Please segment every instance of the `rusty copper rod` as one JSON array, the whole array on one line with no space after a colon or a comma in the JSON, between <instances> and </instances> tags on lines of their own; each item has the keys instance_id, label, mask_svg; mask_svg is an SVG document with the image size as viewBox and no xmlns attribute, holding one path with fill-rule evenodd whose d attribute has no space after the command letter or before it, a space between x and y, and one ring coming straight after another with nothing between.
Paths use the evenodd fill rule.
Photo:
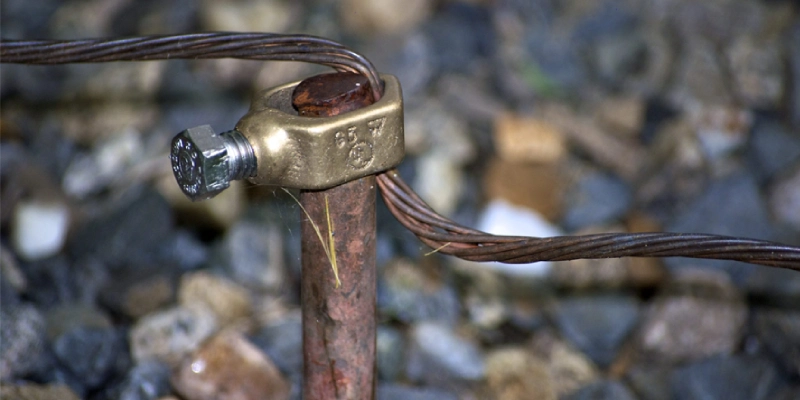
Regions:
<instances>
[{"instance_id":1,"label":"rusty copper rod","mask_svg":"<svg viewBox=\"0 0 800 400\"><path fill-rule=\"evenodd\" d=\"M301 300L303 324L303 344L304 366L303 398L311 400L328 399L373 399L375 383L376 295L376 181L373 175L329 189L318 191L300 191L300 201L309 216L303 215L301 228L302 254ZM315 76L300 83L293 94L293 105L300 115L315 117L326 117L349 112L373 103L374 99L368 80L362 75L346 73L335 73ZM321 241L312 225L312 219L326 243L333 234L335 254L341 286L337 287L331 263ZM331 221L332 233L328 229L328 217Z\"/></svg>"}]
</instances>

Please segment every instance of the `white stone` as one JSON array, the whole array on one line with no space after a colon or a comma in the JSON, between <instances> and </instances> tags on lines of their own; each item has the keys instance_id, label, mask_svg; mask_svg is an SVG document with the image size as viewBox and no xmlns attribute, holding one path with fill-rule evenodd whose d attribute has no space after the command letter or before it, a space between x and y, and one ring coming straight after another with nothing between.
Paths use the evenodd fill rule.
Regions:
<instances>
[{"instance_id":1,"label":"white stone","mask_svg":"<svg viewBox=\"0 0 800 400\"><path fill-rule=\"evenodd\" d=\"M544 217L534 210L515 206L503 200L497 199L487 204L479 219L476 229L489 233L500 235L539 237L548 237L564 235L560 229L547 221ZM496 262L480 264L505 273L521 276L540 277L547 275L552 265L550 262L541 262L525 264L507 264Z\"/></svg>"},{"instance_id":2,"label":"white stone","mask_svg":"<svg viewBox=\"0 0 800 400\"><path fill-rule=\"evenodd\" d=\"M58 202L46 202L34 200L20 202L16 207L13 218L13 230L12 243L18 255L22 258L29 261L43 259L54 255L60 251L65 242L70 220L69 208L65 204Z\"/></svg>"}]
</instances>

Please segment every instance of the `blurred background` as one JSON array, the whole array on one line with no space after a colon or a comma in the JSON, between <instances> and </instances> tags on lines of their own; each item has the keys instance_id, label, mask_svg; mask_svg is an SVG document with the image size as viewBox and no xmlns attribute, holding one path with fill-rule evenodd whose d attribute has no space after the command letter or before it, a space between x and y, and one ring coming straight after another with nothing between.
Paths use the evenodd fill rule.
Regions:
<instances>
[{"instance_id":1,"label":"blurred background","mask_svg":"<svg viewBox=\"0 0 800 400\"><path fill-rule=\"evenodd\" d=\"M5 0L0 5L2 39L70 39L218 31L307 33L338 40L368 57L382 72L397 75L405 91L407 156L399 171L434 209L464 224L493 232L543 236L608 232L664 231L725 234L800 244L800 5L797 1L715 0L608 0L595 2L542 0L351 0L259 1ZM209 123L217 132L233 128L257 91L328 70L304 64L228 60L178 61L52 66L0 66L0 311L0 395L101 399L210 398L225 385L246 386L247 376L260 376L255 397L298 398L301 367L299 296L299 208L278 188L237 184L209 202L190 203L175 184L167 157L170 138L184 129ZM379 205L378 399L652 399L683 398L768 399L800 397L800 274L734 262L681 259L609 259L512 266L467 263L432 253ZM232 354L254 349L261 362L232 378L224 374L238 363ZM221 366L192 375L192 360L217 357Z\"/></svg>"}]
</instances>

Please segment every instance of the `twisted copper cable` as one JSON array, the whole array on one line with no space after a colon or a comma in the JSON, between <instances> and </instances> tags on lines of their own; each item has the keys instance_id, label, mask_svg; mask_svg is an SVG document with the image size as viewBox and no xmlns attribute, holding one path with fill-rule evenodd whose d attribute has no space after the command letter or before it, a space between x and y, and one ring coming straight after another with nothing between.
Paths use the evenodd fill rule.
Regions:
<instances>
[{"instance_id":1,"label":"twisted copper cable","mask_svg":"<svg viewBox=\"0 0 800 400\"><path fill-rule=\"evenodd\" d=\"M493 235L460 225L436 213L402 180L394 169L378 175L377 182L389 209L398 220L428 245L442 253L473 261L497 261L507 263L523 263L598 258L635 257L682 257L733 260L800 271L800 248L761 240L702 234L663 233L603 234L541 238ZM258 60L300 61L326 65L340 71L356 72L365 75L370 82L377 100L383 92L375 67L363 56L331 40L310 36L255 33L199 33L183 35L139 37L120 39L5 41L0 42L0 63L57 64L91 62L234 58Z\"/></svg>"}]
</instances>

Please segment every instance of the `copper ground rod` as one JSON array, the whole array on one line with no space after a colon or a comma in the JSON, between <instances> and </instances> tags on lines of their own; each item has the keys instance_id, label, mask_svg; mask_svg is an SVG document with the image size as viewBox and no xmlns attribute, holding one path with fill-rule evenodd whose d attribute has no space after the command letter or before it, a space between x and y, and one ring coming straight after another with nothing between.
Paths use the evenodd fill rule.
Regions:
<instances>
[{"instance_id":1,"label":"copper ground rod","mask_svg":"<svg viewBox=\"0 0 800 400\"><path fill-rule=\"evenodd\" d=\"M303 318L303 350L304 364L303 398L308 400L331 399L374 399L375 388L376 298L376 178L372 175L325 190L314 191L304 190L300 192L300 201L308 215L303 214L301 229L302 253L301 303ZM368 80L361 75L346 73L335 73L315 76L301 82L293 93L293 105L300 115L312 117L328 117L355 110L373 103L374 99ZM326 242L332 235L335 248L335 255L341 286L337 287L330 260L323 244L312 225L313 220Z\"/></svg>"}]
</instances>

